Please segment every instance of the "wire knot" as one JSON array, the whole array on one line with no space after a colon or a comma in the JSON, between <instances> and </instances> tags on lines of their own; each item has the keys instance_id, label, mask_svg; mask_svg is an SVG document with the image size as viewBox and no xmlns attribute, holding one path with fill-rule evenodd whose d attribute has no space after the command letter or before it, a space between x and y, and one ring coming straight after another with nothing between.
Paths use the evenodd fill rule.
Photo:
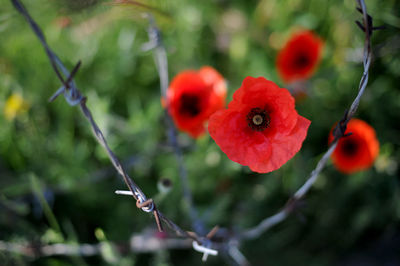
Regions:
<instances>
[{"instance_id":1,"label":"wire knot","mask_svg":"<svg viewBox=\"0 0 400 266\"><path fill-rule=\"evenodd\" d=\"M138 208L148 213L153 212L159 232L163 232L163 228L160 219L160 213L158 212L156 207L152 199L147 199L145 195L140 191L136 190L132 193L131 189L130 191L122 190L118 190L114 192L119 195L126 195L135 197L136 200L137 198L136 204L137 208Z\"/></svg>"},{"instance_id":2,"label":"wire knot","mask_svg":"<svg viewBox=\"0 0 400 266\"><path fill-rule=\"evenodd\" d=\"M136 206L144 211L149 213L153 211L154 209L154 204L152 199L148 199L143 195L140 193L136 191L134 192L137 197L137 199Z\"/></svg>"},{"instance_id":3,"label":"wire knot","mask_svg":"<svg viewBox=\"0 0 400 266\"><path fill-rule=\"evenodd\" d=\"M61 86L50 98L49 100L50 102L55 100L59 95L63 93L65 99L70 106L74 106L77 105L82 102L82 101L85 97L82 96L78 90L74 87L68 89L67 90L65 86Z\"/></svg>"},{"instance_id":4,"label":"wire knot","mask_svg":"<svg viewBox=\"0 0 400 266\"><path fill-rule=\"evenodd\" d=\"M69 105L72 106L78 105L80 103L86 98L81 95L81 94L77 88L73 80L74 75L76 74L81 64L81 61L79 61L71 72L66 80L62 80L63 86L62 86L50 97L49 101L51 102L55 100L59 95L63 93L66 100Z\"/></svg>"},{"instance_id":5,"label":"wire knot","mask_svg":"<svg viewBox=\"0 0 400 266\"><path fill-rule=\"evenodd\" d=\"M349 122L348 115L348 110L346 110L344 115L343 117L338 123L332 133L335 138L335 139L339 139L343 137L346 137L352 135L352 133L345 133L347 128L348 120Z\"/></svg>"}]
</instances>

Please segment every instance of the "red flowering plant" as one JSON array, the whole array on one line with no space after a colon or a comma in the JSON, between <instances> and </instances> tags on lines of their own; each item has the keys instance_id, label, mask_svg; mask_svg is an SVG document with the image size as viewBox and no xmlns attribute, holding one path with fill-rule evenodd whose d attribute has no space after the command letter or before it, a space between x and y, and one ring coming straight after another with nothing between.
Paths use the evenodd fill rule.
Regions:
<instances>
[{"instance_id":1,"label":"red flowering plant","mask_svg":"<svg viewBox=\"0 0 400 266\"><path fill-rule=\"evenodd\" d=\"M205 131L205 124L212 113L224 107L227 89L225 81L221 75L216 70L211 67L206 66L201 68L199 71L187 70L181 72L175 76L170 85L167 92L167 98L165 103L174 122L179 129L186 132L194 138L201 136Z\"/></svg>"},{"instance_id":2,"label":"red flowering plant","mask_svg":"<svg viewBox=\"0 0 400 266\"><path fill-rule=\"evenodd\" d=\"M311 122L297 113L294 99L286 89L280 88L274 83L262 77L255 78L251 77L246 77L243 82L241 87L234 93L233 99L229 104L227 109L218 111L210 117L208 128L211 136L224 153L232 160L240 164L248 166L253 171L261 173L265 173L273 171L279 168L290 159L299 151L306 136L308 128Z\"/></svg>"},{"instance_id":3,"label":"red flowering plant","mask_svg":"<svg viewBox=\"0 0 400 266\"><path fill-rule=\"evenodd\" d=\"M314 72L319 62L320 61L323 43L321 39L311 31L305 30L294 34L293 34L289 40L278 54L276 64L279 74L286 83L309 78Z\"/></svg>"},{"instance_id":4,"label":"red flowering plant","mask_svg":"<svg viewBox=\"0 0 400 266\"><path fill-rule=\"evenodd\" d=\"M345 134L350 133L352 134L339 140L336 148L332 155L333 162L337 169L342 172L348 174L367 169L372 166L379 152L379 143L376 137L375 130L370 125L363 121L358 119L352 119L348 124ZM332 132L329 136L329 142L332 142L334 138Z\"/></svg>"}]
</instances>

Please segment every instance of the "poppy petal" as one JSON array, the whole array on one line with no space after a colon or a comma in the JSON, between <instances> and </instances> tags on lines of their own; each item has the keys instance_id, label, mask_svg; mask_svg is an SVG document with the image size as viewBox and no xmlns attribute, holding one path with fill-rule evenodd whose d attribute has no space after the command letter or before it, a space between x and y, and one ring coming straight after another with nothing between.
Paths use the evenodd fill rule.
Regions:
<instances>
[{"instance_id":1,"label":"poppy petal","mask_svg":"<svg viewBox=\"0 0 400 266\"><path fill-rule=\"evenodd\" d=\"M261 163L271 155L271 146L267 138L262 133L256 132L252 132L246 128L248 127L242 113L232 110L219 110L210 117L208 129L211 137L214 139L221 149L231 160L243 165L256 165ZM241 145L237 145L239 141Z\"/></svg>"},{"instance_id":2,"label":"poppy petal","mask_svg":"<svg viewBox=\"0 0 400 266\"><path fill-rule=\"evenodd\" d=\"M344 173L349 174L370 168L371 167L379 152L379 143L376 137L375 130L364 121L357 119L352 119L347 125L346 134L351 132L351 136L344 137L339 140L336 148L332 155L332 159L335 166L338 170ZM330 133L329 142L332 142L334 138L332 134L334 127Z\"/></svg>"},{"instance_id":3,"label":"poppy petal","mask_svg":"<svg viewBox=\"0 0 400 266\"><path fill-rule=\"evenodd\" d=\"M296 80L307 79L313 74L320 60L323 43L319 37L311 31L306 30L293 34L289 40L278 54L276 62L276 66L281 77L285 82L292 82Z\"/></svg>"},{"instance_id":4,"label":"poppy petal","mask_svg":"<svg viewBox=\"0 0 400 266\"><path fill-rule=\"evenodd\" d=\"M279 88L276 84L261 77L259 78L248 77L244 79L241 87L234 93L232 102L228 105L228 109L219 111L213 114L210 118L208 127L210 135L221 149L231 160L243 165L247 166L253 171L263 173L270 172L279 168L299 151L306 136L310 121L298 115L295 109L294 99L286 89Z\"/></svg>"},{"instance_id":5,"label":"poppy petal","mask_svg":"<svg viewBox=\"0 0 400 266\"><path fill-rule=\"evenodd\" d=\"M167 99L163 101L166 106L174 122L179 129L186 132L195 139L205 133L205 124L212 113L219 109L223 108L225 104L226 92L225 82L222 76L214 69L210 67L202 67L199 71L189 70L180 72L172 81L167 92Z\"/></svg>"}]
</instances>

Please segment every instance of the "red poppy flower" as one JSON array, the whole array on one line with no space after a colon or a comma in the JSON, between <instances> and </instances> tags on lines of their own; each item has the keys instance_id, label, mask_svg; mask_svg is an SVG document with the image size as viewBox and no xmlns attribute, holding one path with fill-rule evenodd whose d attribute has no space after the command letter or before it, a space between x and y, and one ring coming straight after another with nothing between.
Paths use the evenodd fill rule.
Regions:
<instances>
[{"instance_id":1,"label":"red poppy flower","mask_svg":"<svg viewBox=\"0 0 400 266\"><path fill-rule=\"evenodd\" d=\"M295 80L306 79L310 77L314 72L320 60L323 43L321 39L311 31L302 31L294 34L279 53L277 57L276 65L280 76L286 82L291 82Z\"/></svg>"},{"instance_id":2,"label":"red poppy flower","mask_svg":"<svg viewBox=\"0 0 400 266\"><path fill-rule=\"evenodd\" d=\"M286 89L280 88L274 83L262 77L256 78L249 77L245 78L241 87L234 93L232 102L228 104L228 109L220 110L213 114L210 118L208 127L210 135L221 149L231 160L243 165L249 166L252 171L263 173L271 172L279 168L291 158L299 151L306 136L310 121L299 115L295 109L295 103L294 99Z\"/></svg>"},{"instance_id":3,"label":"red poppy flower","mask_svg":"<svg viewBox=\"0 0 400 266\"><path fill-rule=\"evenodd\" d=\"M346 133L352 132L351 135L340 139L336 148L332 155L333 162L337 169L342 172L348 174L363 170L371 167L379 152L379 143L376 137L375 130L364 121L357 119L351 119L347 126ZM329 138L329 142L333 141L334 138L331 131Z\"/></svg>"},{"instance_id":4,"label":"red poppy flower","mask_svg":"<svg viewBox=\"0 0 400 266\"><path fill-rule=\"evenodd\" d=\"M205 132L205 123L211 114L224 107L226 95L226 85L222 76L214 69L206 66L197 71L191 70L182 71L173 79L168 89L167 96L167 104L169 112L177 127L181 130L186 132L196 139Z\"/></svg>"}]
</instances>

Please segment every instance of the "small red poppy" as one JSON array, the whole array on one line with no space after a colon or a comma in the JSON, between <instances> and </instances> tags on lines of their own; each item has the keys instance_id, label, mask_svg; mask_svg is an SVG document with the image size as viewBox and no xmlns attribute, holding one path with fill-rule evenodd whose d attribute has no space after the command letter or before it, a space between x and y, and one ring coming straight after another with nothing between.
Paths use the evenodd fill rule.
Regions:
<instances>
[{"instance_id":1,"label":"small red poppy","mask_svg":"<svg viewBox=\"0 0 400 266\"><path fill-rule=\"evenodd\" d=\"M280 76L286 82L291 82L296 80L307 79L313 74L320 60L323 43L321 39L311 31L305 30L307 31L298 32L294 34L279 53L277 57L276 65Z\"/></svg>"},{"instance_id":2,"label":"small red poppy","mask_svg":"<svg viewBox=\"0 0 400 266\"><path fill-rule=\"evenodd\" d=\"M340 139L336 148L331 157L332 157L333 162L337 169L342 172L348 174L363 170L371 167L379 152L379 143L376 137L375 130L370 125L363 121L358 119L351 119L347 126L346 133L352 132L351 135ZM333 141L334 138L331 131L329 138L329 143Z\"/></svg>"},{"instance_id":3,"label":"small red poppy","mask_svg":"<svg viewBox=\"0 0 400 266\"><path fill-rule=\"evenodd\" d=\"M274 83L262 77L256 78L250 77L246 77L243 82L241 87L234 93L232 102L230 102L227 109L217 111L210 118L208 127L210 135L221 149L231 160L243 165L249 166L252 171L263 173L271 172L279 168L290 159L299 151L304 140L307 134L307 130L311 122L297 113L294 99L286 89L280 88Z\"/></svg>"},{"instance_id":4,"label":"small red poppy","mask_svg":"<svg viewBox=\"0 0 400 266\"><path fill-rule=\"evenodd\" d=\"M205 123L211 114L224 107L226 95L226 84L223 78L216 70L211 67L206 66L197 71L191 70L181 71L172 81L167 92L167 104L169 112L175 123L179 129L188 133L194 138L197 138L205 132Z\"/></svg>"}]
</instances>

